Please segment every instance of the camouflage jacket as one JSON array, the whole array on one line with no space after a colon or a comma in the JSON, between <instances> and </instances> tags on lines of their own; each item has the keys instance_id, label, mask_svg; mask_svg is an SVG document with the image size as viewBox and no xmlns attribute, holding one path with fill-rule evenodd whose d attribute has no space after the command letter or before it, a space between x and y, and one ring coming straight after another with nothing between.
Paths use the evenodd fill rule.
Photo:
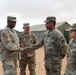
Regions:
<instances>
[{"instance_id":1,"label":"camouflage jacket","mask_svg":"<svg viewBox=\"0 0 76 75\"><path fill-rule=\"evenodd\" d=\"M35 34L30 32L29 34L25 34L23 31L19 36L20 44L22 47L27 47L32 45L36 43L37 43L37 38ZM21 58L30 57L35 56L35 51L30 51L32 52L28 53L21 52Z\"/></svg>"},{"instance_id":2,"label":"camouflage jacket","mask_svg":"<svg viewBox=\"0 0 76 75\"><path fill-rule=\"evenodd\" d=\"M67 44L63 35L59 30L55 29L52 31L52 32L48 30L48 31L45 32L43 37L41 41L34 45L29 47L31 51L32 50L35 50L43 46L44 45L45 59L45 60L52 61L50 60L54 61L58 61L63 58L64 58L65 54L66 56Z\"/></svg>"},{"instance_id":3,"label":"camouflage jacket","mask_svg":"<svg viewBox=\"0 0 76 75\"><path fill-rule=\"evenodd\" d=\"M75 70L76 72L76 41L75 43L73 39L71 39L69 44L69 48L67 52L67 69L72 70L72 71Z\"/></svg>"},{"instance_id":4,"label":"camouflage jacket","mask_svg":"<svg viewBox=\"0 0 76 75\"><path fill-rule=\"evenodd\" d=\"M0 51L0 55L2 56L2 60L17 60L18 58L18 54L17 50L21 50L19 42L19 39L16 33L13 29L11 29L8 27L4 28L1 32L1 42L0 46L1 50Z\"/></svg>"}]
</instances>

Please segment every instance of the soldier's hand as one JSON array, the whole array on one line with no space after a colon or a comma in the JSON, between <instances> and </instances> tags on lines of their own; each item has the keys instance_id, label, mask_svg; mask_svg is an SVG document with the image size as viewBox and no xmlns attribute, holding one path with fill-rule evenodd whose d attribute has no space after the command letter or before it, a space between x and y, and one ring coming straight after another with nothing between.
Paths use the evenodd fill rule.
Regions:
<instances>
[{"instance_id":1,"label":"soldier's hand","mask_svg":"<svg viewBox=\"0 0 76 75\"><path fill-rule=\"evenodd\" d=\"M28 47L25 47L23 51L23 52L27 53L31 51L30 50Z\"/></svg>"}]
</instances>

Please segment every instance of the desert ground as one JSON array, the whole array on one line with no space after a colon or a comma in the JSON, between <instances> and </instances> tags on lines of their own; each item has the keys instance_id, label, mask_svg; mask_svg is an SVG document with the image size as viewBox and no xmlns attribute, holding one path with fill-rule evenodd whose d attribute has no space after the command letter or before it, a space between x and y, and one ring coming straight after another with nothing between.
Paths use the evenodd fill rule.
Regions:
<instances>
[{"instance_id":1,"label":"desert ground","mask_svg":"<svg viewBox=\"0 0 76 75\"><path fill-rule=\"evenodd\" d=\"M36 51L36 75L46 75L44 65L44 51L43 47L37 50ZM65 68L66 64L66 57L63 59L62 68L61 74L64 75ZM0 62L0 75L3 75L3 72L1 60ZM27 72L26 75L29 75L28 66L26 72ZM19 75L19 67L18 67L17 71L17 75ZM19 64L17 65L19 66Z\"/></svg>"}]
</instances>

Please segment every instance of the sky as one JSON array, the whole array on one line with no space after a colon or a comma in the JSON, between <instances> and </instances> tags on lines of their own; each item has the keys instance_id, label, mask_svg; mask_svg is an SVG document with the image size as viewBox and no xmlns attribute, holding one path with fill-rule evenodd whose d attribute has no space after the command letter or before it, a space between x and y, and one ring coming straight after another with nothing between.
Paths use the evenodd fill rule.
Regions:
<instances>
[{"instance_id":1,"label":"sky","mask_svg":"<svg viewBox=\"0 0 76 75\"><path fill-rule=\"evenodd\" d=\"M45 19L47 18L45 17L51 16L55 16L57 20L57 22L63 22L65 21L69 23L70 24L72 24L76 22L76 0L0 0L0 29L4 28L7 24L7 16L16 16L17 18L17 23L15 29L19 31L22 31L23 23L30 23L30 26L34 25L43 24Z\"/></svg>"}]
</instances>

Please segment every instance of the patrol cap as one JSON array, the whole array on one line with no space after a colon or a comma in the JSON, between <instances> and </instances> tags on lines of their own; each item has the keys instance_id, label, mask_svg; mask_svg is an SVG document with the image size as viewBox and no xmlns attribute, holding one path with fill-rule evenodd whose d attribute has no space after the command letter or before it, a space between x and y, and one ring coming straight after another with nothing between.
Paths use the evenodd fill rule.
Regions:
<instances>
[{"instance_id":1,"label":"patrol cap","mask_svg":"<svg viewBox=\"0 0 76 75\"><path fill-rule=\"evenodd\" d=\"M25 23L24 22L23 27L27 28L25 27L30 27L29 24L30 23Z\"/></svg>"},{"instance_id":2,"label":"patrol cap","mask_svg":"<svg viewBox=\"0 0 76 75\"><path fill-rule=\"evenodd\" d=\"M18 21L16 19L16 17L12 16L7 16L7 20L14 22Z\"/></svg>"},{"instance_id":3,"label":"patrol cap","mask_svg":"<svg viewBox=\"0 0 76 75\"><path fill-rule=\"evenodd\" d=\"M44 22L49 22L53 21L56 22L56 17L53 16L49 16L49 18L48 16Z\"/></svg>"},{"instance_id":4,"label":"patrol cap","mask_svg":"<svg viewBox=\"0 0 76 75\"><path fill-rule=\"evenodd\" d=\"M72 24L72 26L65 31L69 31L76 30L76 23Z\"/></svg>"}]
</instances>

